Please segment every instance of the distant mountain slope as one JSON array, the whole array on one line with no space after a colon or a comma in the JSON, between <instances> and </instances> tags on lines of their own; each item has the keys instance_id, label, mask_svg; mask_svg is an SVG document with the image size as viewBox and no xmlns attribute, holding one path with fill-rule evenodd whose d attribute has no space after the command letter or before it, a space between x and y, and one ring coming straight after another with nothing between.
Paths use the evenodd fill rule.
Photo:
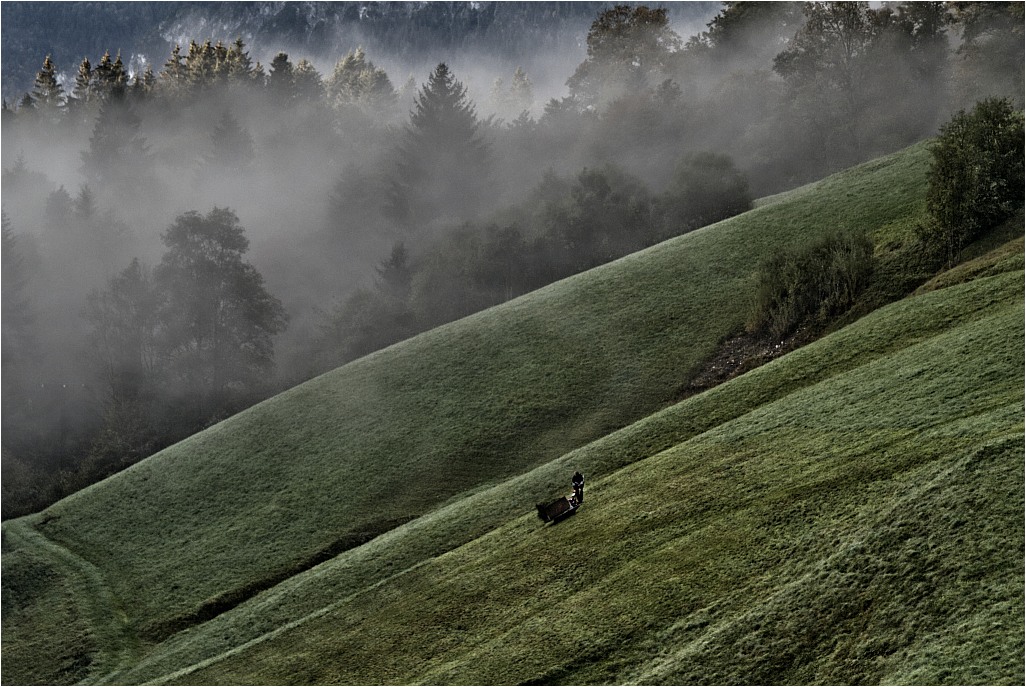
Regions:
<instances>
[{"instance_id":1,"label":"distant mountain slope","mask_svg":"<svg viewBox=\"0 0 1026 687\"><path fill-rule=\"evenodd\" d=\"M671 405L721 340L741 327L753 266L773 247L807 240L842 227L871 230L909 225L921 214L928 152L922 144L783 196L759 208L386 349L291 390L26 519L4 524L5 681L13 658L33 659L36 679L136 682L209 665L210 672L182 674L181 680L412 682L485 681L603 681L677 679L682 663L662 669L645 649L697 609L646 582L674 537L696 537L686 564L714 576L688 578L725 604L723 577L737 564L757 588L760 562L774 565L784 581L805 573L833 538L844 539L867 495L937 466L941 456L967 455L982 444L1021 432L1021 413L1010 420L1008 407L1021 401L1021 274L997 276L908 301L817 344L681 405ZM587 509L568 524L538 532L532 504L562 490L571 467L583 464L592 482ZM41 595L62 599L66 633L12 608L46 608ZM347 641L345 667L328 658L303 666L290 661L296 636L318 657ZM120 605L110 617L87 612L101 592ZM674 501L667 494L697 481L704 485L697 500ZM26 582L29 559L48 572L45 591ZM798 551L805 535L819 542L788 568L780 552ZM771 522L780 515L780 532L753 526L731 535L730 522ZM36 532L62 551L50 556L35 543ZM667 449L672 451L620 474L613 471ZM732 609L770 598L737 594ZM593 528L595 538L577 540L577 527ZM994 579L1007 579L1007 570L994 563ZM789 493L810 509L793 511ZM62 668L48 662L70 651ZM994 539L998 560L1007 542ZM621 599L625 581L638 587ZM732 512L731 493L744 498Z\"/></svg>"},{"instance_id":2,"label":"distant mountain slope","mask_svg":"<svg viewBox=\"0 0 1026 687\"><path fill-rule=\"evenodd\" d=\"M368 47L375 61L409 66L427 60L436 62L471 53L513 63L532 64L540 54L584 57L584 38L593 19L611 4L596 2L147 2L116 3L84 2L43 3L14 1L0 4L3 97L11 101L31 89L35 73L48 53L71 80L83 56L96 63L105 50L120 51L126 63L137 69L147 62L158 72L175 44L208 39L231 41L241 36L250 47L253 57L267 64L278 50L333 62L358 45ZM674 24L682 30L699 29L720 9L716 2L666 3ZM392 74L399 86L406 74Z\"/></svg>"}]
</instances>

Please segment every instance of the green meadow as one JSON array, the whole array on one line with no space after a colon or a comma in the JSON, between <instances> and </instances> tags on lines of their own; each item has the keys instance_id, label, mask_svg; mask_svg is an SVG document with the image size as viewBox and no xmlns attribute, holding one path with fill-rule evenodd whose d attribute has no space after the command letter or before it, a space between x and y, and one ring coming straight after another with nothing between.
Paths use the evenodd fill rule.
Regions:
<instances>
[{"instance_id":1,"label":"green meadow","mask_svg":"<svg viewBox=\"0 0 1026 687\"><path fill-rule=\"evenodd\" d=\"M923 144L761 202L757 208L367 356L254 407L33 516L3 523L3 679L15 683L575 683L1023 683L1023 249L1020 217L971 251L969 261L931 279L915 294L876 309L880 293L924 278L899 259L923 213L929 152ZM722 341L742 331L758 263L776 247L798 245L840 230L863 230L871 235L891 285L866 298L865 312L823 338L704 393L688 396L688 386ZM554 527L540 524L533 504L566 492L575 468L587 475L586 502L577 515Z\"/></svg>"}]
</instances>

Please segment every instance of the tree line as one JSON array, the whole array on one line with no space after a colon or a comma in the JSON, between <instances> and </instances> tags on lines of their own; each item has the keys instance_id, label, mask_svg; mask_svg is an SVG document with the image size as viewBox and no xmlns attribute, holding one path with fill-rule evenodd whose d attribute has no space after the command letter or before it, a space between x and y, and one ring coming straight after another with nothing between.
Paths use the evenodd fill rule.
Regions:
<instances>
[{"instance_id":1,"label":"tree line","mask_svg":"<svg viewBox=\"0 0 1026 687\"><path fill-rule=\"evenodd\" d=\"M71 83L47 55L30 92L15 105L3 104L4 158L4 517L34 510L292 384L408 336L750 208L752 197L778 191L933 134L951 111L994 93L1022 107L1022 5L1015 3L906 3L874 9L863 3L726 3L705 31L685 41L671 29L665 10L620 5L599 14L586 37L587 55L566 80L566 95L538 103L530 76L518 67L476 99L450 63L437 63L420 85L412 75L398 84L359 47L344 54L325 75L309 61L278 52L266 67L250 57L245 42L206 40L175 48L162 65L130 73L117 53L81 61Z\"/></svg>"}]
</instances>

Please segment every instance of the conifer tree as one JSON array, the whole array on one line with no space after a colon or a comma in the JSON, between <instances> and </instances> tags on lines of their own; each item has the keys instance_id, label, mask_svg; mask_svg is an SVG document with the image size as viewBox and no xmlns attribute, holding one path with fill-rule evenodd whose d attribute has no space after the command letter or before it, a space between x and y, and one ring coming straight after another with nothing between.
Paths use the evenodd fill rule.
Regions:
<instances>
[{"instance_id":1,"label":"conifer tree","mask_svg":"<svg viewBox=\"0 0 1026 687\"><path fill-rule=\"evenodd\" d=\"M0 357L2 364L2 379L5 408L4 418L5 424L14 413L7 410L18 405L11 402L25 386L25 362L31 358L36 347L32 329L33 319L27 291L30 275L16 234L5 212L0 212L0 224L2 228L2 245L0 249L0 269L3 322L2 333L2 351Z\"/></svg>"},{"instance_id":2,"label":"conifer tree","mask_svg":"<svg viewBox=\"0 0 1026 687\"><path fill-rule=\"evenodd\" d=\"M389 258L381 262L379 266L375 268L378 276L377 288L385 297L401 302L406 302L409 298L411 289L413 273L409 262L409 255L404 243L400 241L393 245Z\"/></svg>"},{"instance_id":3,"label":"conifer tree","mask_svg":"<svg viewBox=\"0 0 1026 687\"><path fill-rule=\"evenodd\" d=\"M211 148L205 157L208 164L224 167L230 169L240 169L248 165L254 157L254 144L252 136L248 132L229 111L225 110L215 127L211 135Z\"/></svg>"},{"instance_id":4,"label":"conifer tree","mask_svg":"<svg viewBox=\"0 0 1026 687\"><path fill-rule=\"evenodd\" d=\"M190 91L194 92L203 88L212 83L216 64L213 47L208 39L202 46L190 40L189 50L184 62L185 74L185 79Z\"/></svg>"},{"instance_id":5,"label":"conifer tree","mask_svg":"<svg viewBox=\"0 0 1026 687\"><path fill-rule=\"evenodd\" d=\"M93 219L96 213L97 208L94 194L88 184L82 184L74 201L74 212L78 219L86 221Z\"/></svg>"},{"instance_id":6,"label":"conifer tree","mask_svg":"<svg viewBox=\"0 0 1026 687\"><path fill-rule=\"evenodd\" d=\"M341 111L354 106L362 109L368 113L380 114L392 109L396 101L396 93L385 70L376 67L373 62L367 59L363 49L359 47L354 51L349 52L337 62L332 73L325 81L325 86L329 103L336 109Z\"/></svg>"},{"instance_id":7,"label":"conifer tree","mask_svg":"<svg viewBox=\"0 0 1026 687\"><path fill-rule=\"evenodd\" d=\"M514 116L531 109L534 101L533 88L530 80L521 67L516 68L508 89L503 78L495 78L489 99L493 110L502 115Z\"/></svg>"},{"instance_id":8,"label":"conifer tree","mask_svg":"<svg viewBox=\"0 0 1026 687\"><path fill-rule=\"evenodd\" d=\"M48 196L44 216L47 226L50 228L59 230L64 229L70 224L74 214L74 201L62 184L58 189L54 191Z\"/></svg>"},{"instance_id":9,"label":"conifer tree","mask_svg":"<svg viewBox=\"0 0 1026 687\"><path fill-rule=\"evenodd\" d=\"M245 49L245 44L241 37L237 37L232 46L227 49L227 74L230 81L234 83L238 83L247 84L253 81L255 76L254 65L248 53Z\"/></svg>"},{"instance_id":10,"label":"conifer tree","mask_svg":"<svg viewBox=\"0 0 1026 687\"><path fill-rule=\"evenodd\" d=\"M511 102L518 112L530 111L534 103L534 96L532 83L522 68L518 66L515 71L512 80L510 91Z\"/></svg>"},{"instance_id":11,"label":"conifer tree","mask_svg":"<svg viewBox=\"0 0 1026 687\"><path fill-rule=\"evenodd\" d=\"M75 81L75 85L72 93L72 97L76 103L84 104L90 100L93 92L92 83L92 73L91 64L88 58L83 58L78 70Z\"/></svg>"},{"instance_id":12,"label":"conifer tree","mask_svg":"<svg viewBox=\"0 0 1026 687\"><path fill-rule=\"evenodd\" d=\"M287 54L279 51L271 62L270 72L267 78L267 89L272 98L281 105L288 105L294 102L296 98L296 89L292 65Z\"/></svg>"},{"instance_id":13,"label":"conifer tree","mask_svg":"<svg viewBox=\"0 0 1026 687\"><path fill-rule=\"evenodd\" d=\"M99 64L93 71L91 84L94 96L101 101L106 101L115 95L119 95L123 93L127 84L127 75L120 54L112 61L108 50L103 56Z\"/></svg>"},{"instance_id":14,"label":"conifer tree","mask_svg":"<svg viewBox=\"0 0 1026 687\"><path fill-rule=\"evenodd\" d=\"M489 102L493 111L501 113L508 109L508 95L505 86L505 82L500 76L494 79L489 96Z\"/></svg>"},{"instance_id":15,"label":"conifer tree","mask_svg":"<svg viewBox=\"0 0 1026 687\"><path fill-rule=\"evenodd\" d=\"M393 218L407 227L442 216L467 216L475 212L474 201L481 198L489 163L488 147L480 134L475 105L468 99L466 87L456 79L445 63L440 63L432 73L415 100L415 107L398 149L398 160L391 187L389 210Z\"/></svg>"},{"instance_id":16,"label":"conifer tree","mask_svg":"<svg viewBox=\"0 0 1026 687\"><path fill-rule=\"evenodd\" d=\"M308 60L302 59L297 64L293 72L293 84L295 96L300 102L323 102L325 92L321 77L312 63Z\"/></svg>"},{"instance_id":17,"label":"conifer tree","mask_svg":"<svg viewBox=\"0 0 1026 687\"><path fill-rule=\"evenodd\" d=\"M173 49L170 57L165 63L160 75L161 88L169 95L173 97L181 93L184 89L186 85L186 69L180 46L176 44Z\"/></svg>"},{"instance_id":18,"label":"conifer tree","mask_svg":"<svg viewBox=\"0 0 1026 687\"><path fill-rule=\"evenodd\" d=\"M27 112L31 112L36 110L36 102L31 93L25 93L20 100L18 107L18 112L22 113Z\"/></svg>"},{"instance_id":19,"label":"conifer tree","mask_svg":"<svg viewBox=\"0 0 1026 687\"><path fill-rule=\"evenodd\" d=\"M55 114L64 106L65 100L63 88L56 78L56 68L51 59L50 55L47 55L41 69L36 76L33 91L33 96L39 109Z\"/></svg>"},{"instance_id":20,"label":"conifer tree","mask_svg":"<svg viewBox=\"0 0 1026 687\"><path fill-rule=\"evenodd\" d=\"M147 65L143 73L141 80L141 89L144 94L148 94L152 93L156 85L156 78L150 65Z\"/></svg>"},{"instance_id":21,"label":"conifer tree","mask_svg":"<svg viewBox=\"0 0 1026 687\"><path fill-rule=\"evenodd\" d=\"M122 86L113 91L109 100L102 105L91 135L88 149L82 152L85 173L102 181L137 181L139 171L148 153L148 145L139 132L141 121L128 99Z\"/></svg>"}]
</instances>

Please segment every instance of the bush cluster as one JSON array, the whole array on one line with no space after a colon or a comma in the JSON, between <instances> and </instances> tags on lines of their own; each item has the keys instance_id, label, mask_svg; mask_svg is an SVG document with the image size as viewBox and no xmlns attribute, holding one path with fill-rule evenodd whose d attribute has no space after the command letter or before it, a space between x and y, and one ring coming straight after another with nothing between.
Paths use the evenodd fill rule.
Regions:
<instances>
[{"instance_id":1,"label":"bush cluster","mask_svg":"<svg viewBox=\"0 0 1026 687\"><path fill-rule=\"evenodd\" d=\"M1022 111L1016 111L1008 99L988 99L980 102L969 112L961 111L944 126L931 150L933 158L928 179L927 205L931 218L919 231L921 238L944 256L948 264L953 264L962 248L985 231L1010 216L1024 201L1024 128Z\"/></svg>"},{"instance_id":2,"label":"bush cluster","mask_svg":"<svg viewBox=\"0 0 1026 687\"><path fill-rule=\"evenodd\" d=\"M849 309L868 282L873 270L873 243L866 234L838 232L806 246L779 250L764 261L757 270L754 301L748 323L749 332L767 334L775 338L782 338L807 325L821 326Z\"/></svg>"}]
</instances>

